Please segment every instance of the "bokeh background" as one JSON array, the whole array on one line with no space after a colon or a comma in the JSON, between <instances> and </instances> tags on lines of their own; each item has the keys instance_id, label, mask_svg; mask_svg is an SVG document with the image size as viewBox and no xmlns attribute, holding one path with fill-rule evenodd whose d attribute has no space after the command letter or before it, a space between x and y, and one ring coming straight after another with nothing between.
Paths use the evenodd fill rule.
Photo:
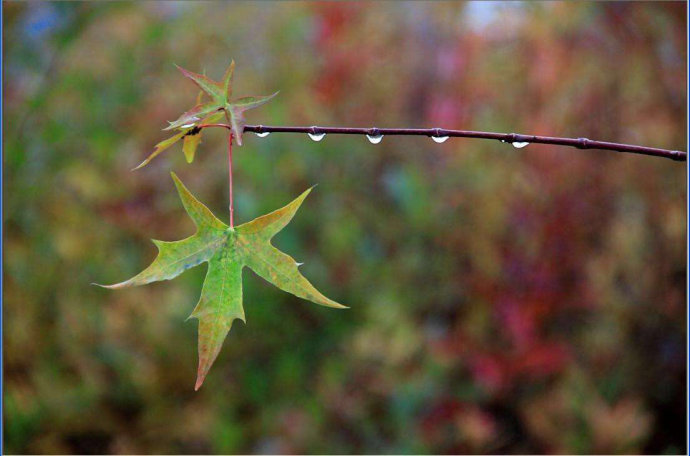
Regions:
<instances>
[{"instance_id":1,"label":"bokeh background","mask_svg":"<svg viewBox=\"0 0 690 456\"><path fill-rule=\"evenodd\" d=\"M686 12L684 2L578 3L319 3L294 2L4 3L4 451L12 453L466 453L685 453L686 320L685 315L686 165L665 159L537 145L519 149L497 142L453 138L442 145L421 137L387 137L374 146L363 137L329 136L317 144L303 135L246 136L245 145L235 149L236 220L243 222L281 206L312 184L319 183L289 227L275 239L279 247L305 263L301 270L327 295L352 307L344 312L321 307L283 293L246 270L244 276L247 326L236 322L203 388L195 394L196 321L184 322L198 298L206 266L192 269L174 281L112 292L88 284L123 281L149 264L156 252L148 238L176 240L194 232L168 176L171 169L221 218L228 211L224 131L207 131L194 164L187 165L178 145L140 171L130 172L166 134L160 130L194 102L197 92L172 63L219 78L232 57L236 60L235 95L281 93L273 102L247 114L250 124L457 128L591 138L686 150Z\"/></svg>"}]
</instances>

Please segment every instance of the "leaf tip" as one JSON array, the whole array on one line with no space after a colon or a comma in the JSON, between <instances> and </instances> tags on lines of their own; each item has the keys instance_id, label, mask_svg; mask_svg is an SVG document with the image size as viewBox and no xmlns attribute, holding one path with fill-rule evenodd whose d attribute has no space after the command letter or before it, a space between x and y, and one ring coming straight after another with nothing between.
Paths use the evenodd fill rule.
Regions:
<instances>
[{"instance_id":1,"label":"leaf tip","mask_svg":"<svg viewBox=\"0 0 690 456\"><path fill-rule=\"evenodd\" d=\"M217 321L211 317L210 321L206 316L196 315L193 311L192 315L196 317L199 321L198 332L198 353L199 359L195 387L195 391L199 389L203 383L211 367L214 363L219 353L225 338L231 327L231 322L221 321Z\"/></svg>"},{"instance_id":2,"label":"leaf tip","mask_svg":"<svg viewBox=\"0 0 690 456\"><path fill-rule=\"evenodd\" d=\"M184 68L176 64L173 65L185 76L185 77L190 78L190 72Z\"/></svg>"},{"instance_id":3,"label":"leaf tip","mask_svg":"<svg viewBox=\"0 0 690 456\"><path fill-rule=\"evenodd\" d=\"M94 282L90 284L96 286L103 288L110 289L115 289L122 288L126 286L127 282L123 282L111 285L107 285L99 284Z\"/></svg>"},{"instance_id":4,"label":"leaf tip","mask_svg":"<svg viewBox=\"0 0 690 456\"><path fill-rule=\"evenodd\" d=\"M307 298L317 304L328 307L338 309L349 309L349 307L339 303L322 295L318 299L311 298Z\"/></svg>"},{"instance_id":5,"label":"leaf tip","mask_svg":"<svg viewBox=\"0 0 690 456\"><path fill-rule=\"evenodd\" d=\"M332 308L339 309L349 309L350 307L343 305L337 302L333 301L329 299L328 302L327 306Z\"/></svg>"},{"instance_id":6,"label":"leaf tip","mask_svg":"<svg viewBox=\"0 0 690 456\"><path fill-rule=\"evenodd\" d=\"M189 192L188 191L187 189L178 177L172 170L170 173L173 180L178 193L182 199L184 204L184 195Z\"/></svg>"},{"instance_id":7,"label":"leaf tip","mask_svg":"<svg viewBox=\"0 0 690 456\"><path fill-rule=\"evenodd\" d=\"M304 200L318 184L315 184L304 191L301 193L297 199L296 197L296 201L299 201L299 205L301 205Z\"/></svg>"},{"instance_id":8,"label":"leaf tip","mask_svg":"<svg viewBox=\"0 0 690 456\"><path fill-rule=\"evenodd\" d=\"M134 168L133 168L129 171L134 171L138 170L142 168L148 164L148 161L146 160L145 160L139 164L139 165Z\"/></svg>"},{"instance_id":9,"label":"leaf tip","mask_svg":"<svg viewBox=\"0 0 690 456\"><path fill-rule=\"evenodd\" d=\"M205 374L202 374L200 371L197 376L197 378L194 389L196 391L198 391L202 385L205 379Z\"/></svg>"}]
</instances>

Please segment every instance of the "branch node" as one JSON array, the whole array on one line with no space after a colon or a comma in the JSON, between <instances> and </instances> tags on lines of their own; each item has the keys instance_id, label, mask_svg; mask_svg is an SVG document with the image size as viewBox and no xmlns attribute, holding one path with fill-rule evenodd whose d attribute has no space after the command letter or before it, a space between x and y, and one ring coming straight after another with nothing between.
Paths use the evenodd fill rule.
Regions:
<instances>
[{"instance_id":1,"label":"branch node","mask_svg":"<svg viewBox=\"0 0 690 456\"><path fill-rule=\"evenodd\" d=\"M588 149L590 140L582 137L583 138L578 138L576 147L580 149Z\"/></svg>"},{"instance_id":2,"label":"branch node","mask_svg":"<svg viewBox=\"0 0 690 456\"><path fill-rule=\"evenodd\" d=\"M685 161L687 157L687 156L686 152L681 151L677 150L673 150L672 152L671 150L671 158L676 161Z\"/></svg>"}]
</instances>

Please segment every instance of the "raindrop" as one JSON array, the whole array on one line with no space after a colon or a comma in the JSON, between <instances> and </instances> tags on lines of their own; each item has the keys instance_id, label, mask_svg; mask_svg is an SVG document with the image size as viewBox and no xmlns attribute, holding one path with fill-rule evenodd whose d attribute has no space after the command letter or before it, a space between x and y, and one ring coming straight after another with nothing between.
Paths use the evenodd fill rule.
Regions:
<instances>
[{"instance_id":1,"label":"raindrop","mask_svg":"<svg viewBox=\"0 0 690 456\"><path fill-rule=\"evenodd\" d=\"M189 128L194 126L196 122L200 120L198 117L194 116L192 116L189 120L192 122L181 126L181 128Z\"/></svg>"},{"instance_id":2,"label":"raindrop","mask_svg":"<svg viewBox=\"0 0 690 456\"><path fill-rule=\"evenodd\" d=\"M449 136L432 136L432 140L437 143L442 143L449 139Z\"/></svg>"},{"instance_id":3,"label":"raindrop","mask_svg":"<svg viewBox=\"0 0 690 456\"><path fill-rule=\"evenodd\" d=\"M378 135L374 136L367 134L366 136L370 143L375 144L377 144L381 142L383 138L383 135Z\"/></svg>"},{"instance_id":4,"label":"raindrop","mask_svg":"<svg viewBox=\"0 0 690 456\"><path fill-rule=\"evenodd\" d=\"M514 142L512 143L513 147L518 148L523 148L530 144L528 143L530 142Z\"/></svg>"},{"instance_id":5,"label":"raindrop","mask_svg":"<svg viewBox=\"0 0 690 456\"><path fill-rule=\"evenodd\" d=\"M326 133L320 133L316 134L312 133L308 133L309 138L317 142L322 140L326 135Z\"/></svg>"},{"instance_id":6,"label":"raindrop","mask_svg":"<svg viewBox=\"0 0 690 456\"><path fill-rule=\"evenodd\" d=\"M295 262L295 265L298 267L302 266L304 263L302 262Z\"/></svg>"},{"instance_id":7,"label":"raindrop","mask_svg":"<svg viewBox=\"0 0 690 456\"><path fill-rule=\"evenodd\" d=\"M260 132L262 133L256 132L258 133L255 133L257 137L263 138L269 135L271 133L269 132Z\"/></svg>"}]
</instances>

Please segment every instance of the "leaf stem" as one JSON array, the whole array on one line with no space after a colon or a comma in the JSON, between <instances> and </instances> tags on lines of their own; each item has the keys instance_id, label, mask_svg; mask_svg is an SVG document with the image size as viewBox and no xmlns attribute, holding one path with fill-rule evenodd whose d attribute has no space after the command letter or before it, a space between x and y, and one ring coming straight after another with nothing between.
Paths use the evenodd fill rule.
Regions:
<instances>
[{"instance_id":1,"label":"leaf stem","mask_svg":"<svg viewBox=\"0 0 690 456\"><path fill-rule=\"evenodd\" d=\"M232 145L233 135L230 130L228 133L228 166L229 188L229 222L230 228L234 228L234 223L233 214L234 210L233 201L233 187L232 152Z\"/></svg>"}]
</instances>

